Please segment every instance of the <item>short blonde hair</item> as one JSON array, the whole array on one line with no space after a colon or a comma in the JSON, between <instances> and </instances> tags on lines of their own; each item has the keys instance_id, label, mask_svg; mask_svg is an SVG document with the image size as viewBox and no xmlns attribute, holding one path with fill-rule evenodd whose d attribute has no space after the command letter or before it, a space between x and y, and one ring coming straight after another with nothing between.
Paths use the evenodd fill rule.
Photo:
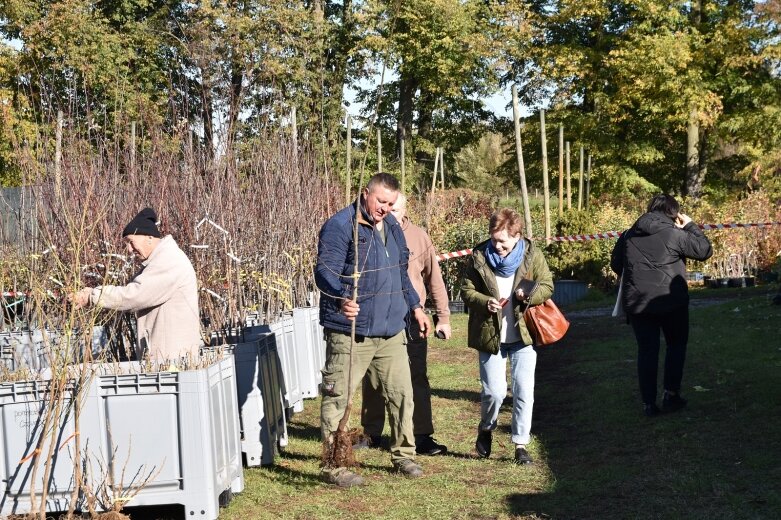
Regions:
<instances>
[{"instance_id":1,"label":"short blonde hair","mask_svg":"<svg viewBox=\"0 0 781 520\"><path fill-rule=\"evenodd\" d=\"M509 208L503 208L493 213L489 221L489 233L492 234L505 229L510 236L515 236L519 234L523 231L524 227L523 221L519 213Z\"/></svg>"}]
</instances>

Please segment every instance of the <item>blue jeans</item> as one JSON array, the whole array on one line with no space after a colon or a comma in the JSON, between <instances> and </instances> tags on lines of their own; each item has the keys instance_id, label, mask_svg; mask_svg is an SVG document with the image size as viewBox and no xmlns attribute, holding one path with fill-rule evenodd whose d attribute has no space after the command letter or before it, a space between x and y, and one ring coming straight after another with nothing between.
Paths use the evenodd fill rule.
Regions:
<instances>
[{"instance_id":1,"label":"blue jeans","mask_svg":"<svg viewBox=\"0 0 781 520\"><path fill-rule=\"evenodd\" d=\"M482 430L495 430L500 409L507 393L506 361L509 356L513 399L511 426L513 444L529 444L534 396L535 373L537 354L533 347L522 342L501 344L499 354L479 353L480 376L482 385L481 400L481 419L479 427Z\"/></svg>"}]
</instances>

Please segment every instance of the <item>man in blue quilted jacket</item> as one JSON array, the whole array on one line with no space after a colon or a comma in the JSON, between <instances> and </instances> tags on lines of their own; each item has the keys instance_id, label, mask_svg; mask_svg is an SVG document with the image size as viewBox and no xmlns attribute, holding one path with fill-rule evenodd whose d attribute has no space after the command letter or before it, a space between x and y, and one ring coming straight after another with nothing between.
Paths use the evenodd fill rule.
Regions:
<instances>
[{"instance_id":1,"label":"man in blue quilted jacket","mask_svg":"<svg viewBox=\"0 0 781 520\"><path fill-rule=\"evenodd\" d=\"M398 198L400 185L390 174L378 173L370 179L358 202L343 209L327 220L320 230L315 280L320 293L320 322L325 331L327 350L322 382L321 429L324 442L331 443L347 405L348 385L355 391L370 366L378 374L389 415L391 461L398 472L413 478L423 476L422 468L415 462L415 443L413 431L413 393L406 344L405 327L407 319L416 321L424 338L432 328L407 273L409 251L400 225L390 212ZM352 487L363 483L362 477L349 469L323 467L323 479L341 487ZM350 372L351 326L355 320L356 341L353 347L353 364ZM358 224L357 256L353 238L356 219ZM353 300L353 283L358 283L358 301ZM354 278L356 262L360 275Z\"/></svg>"}]
</instances>

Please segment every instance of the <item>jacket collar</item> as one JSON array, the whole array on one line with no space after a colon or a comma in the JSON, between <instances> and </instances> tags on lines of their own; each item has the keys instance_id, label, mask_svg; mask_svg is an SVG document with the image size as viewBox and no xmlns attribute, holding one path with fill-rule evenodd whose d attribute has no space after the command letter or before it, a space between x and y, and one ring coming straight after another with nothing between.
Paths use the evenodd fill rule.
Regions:
<instances>
[{"instance_id":1,"label":"jacket collar","mask_svg":"<svg viewBox=\"0 0 781 520\"><path fill-rule=\"evenodd\" d=\"M356 217L359 224L364 225L370 227L374 227L374 223L365 210L363 202L364 202L364 197L362 193L359 198L354 205L356 208Z\"/></svg>"},{"instance_id":2,"label":"jacket collar","mask_svg":"<svg viewBox=\"0 0 781 520\"><path fill-rule=\"evenodd\" d=\"M172 244L176 247L176 243L172 236L173 235L165 235L157 245L148 258L142 261L141 265L145 267L150 263L152 259L160 254L162 250L168 248Z\"/></svg>"}]
</instances>

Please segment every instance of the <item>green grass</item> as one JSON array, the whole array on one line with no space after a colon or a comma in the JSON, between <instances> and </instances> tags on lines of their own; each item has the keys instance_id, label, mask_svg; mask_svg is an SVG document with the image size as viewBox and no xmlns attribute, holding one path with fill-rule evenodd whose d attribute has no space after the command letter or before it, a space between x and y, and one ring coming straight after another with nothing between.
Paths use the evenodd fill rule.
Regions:
<instances>
[{"instance_id":1,"label":"green grass","mask_svg":"<svg viewBox=\"0 0 781 520\"><path fill-rule=\"evenodd\" d=\"M291 443L275 466L245 470L246 488L222 513L221 518L241 520L267 518L315 519L348 518L410 518L503 519L507 518L724 519L772 519L781 517L781 368L780 307L769 305L766 290L717 292L725 301L709 306L693 307L690 344L683 389L690 407L680 412L649 419L641 415L635 375L635 345L629 326L614 318L579 318L573 313L571 330L561 344L539 350L532 453L537 462L531 467L515 467L511 462L513 447L509 438L509 407L503 409L490 460L475 459L473 446L479 414L479 379L475 352L465 347L466 315L454 316L454 338L448 341L430 340L429 358L437 439L450 447L450 456L418 458L427 473L425 479L411 480L390 473L389 453L373 449L356 452L368 486L344 491L319 482L319 402L307 400L304 411L294 417L290 425ZM359 425L357 413L350 422Z\"/></svg>"}]
</instances>

